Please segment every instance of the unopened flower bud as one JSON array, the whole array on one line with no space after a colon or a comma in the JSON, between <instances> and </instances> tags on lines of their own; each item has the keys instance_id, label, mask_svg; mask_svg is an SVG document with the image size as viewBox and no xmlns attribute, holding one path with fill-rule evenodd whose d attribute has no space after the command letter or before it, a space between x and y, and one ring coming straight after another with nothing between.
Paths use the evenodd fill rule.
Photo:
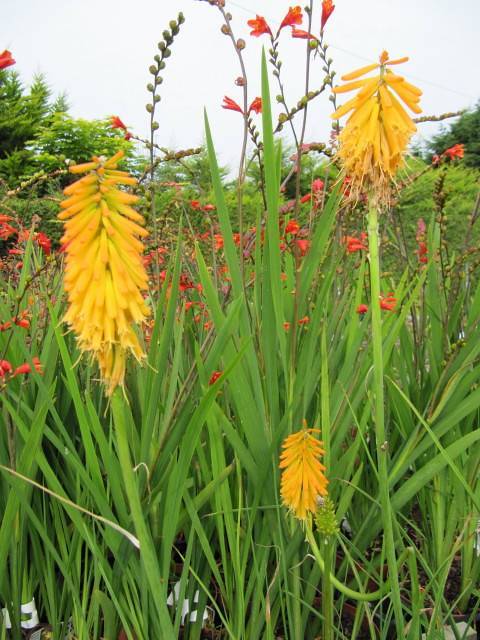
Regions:
<instances>
[{"instance_id":1,"label":"unopened flower bud","mask_svg":"<svg viewBox=\"0 0 480 640\"><path fill-rule=\"evenodd\" d=\"M157 130L159 127L159 123L155 121L154 121L151 126L152 131L153 130Z\"/></svg>"},{"instance_id":2,"label":"unopened flower bud","mask_svg":"<svg viewBox=\"0 0 480 640\"><path fill-rule=\"evenodd\" d=\"M246 44L245 40L241 39L238 39L236 45L237 49L240 50L241 50L245 49L246 45Z\"/></svg>"},{"instance_id":3,"label":"unopened flower bud","mask_svg":"<svg viewBox=\"0 0 480 640\"><path fill-rule=\"evenodd\" d=\"M147 88L148 91L152 92L154 89L154 85L152 83L148 83L146 88Z\"/></svg>"},{"instance_id":4,"label":"unopened flower bud","mask_svg":"<svg viewBox=\"0 0 480 640\"><path fill-rule=\"evenodd\" d=\"M167 48L166 48L163 53L163 57L166 58L170 57L171 53L171 50Z\"/></svg>"},{"instance_id":5,"label":"unopened flower bud","mask_svg":"<svg viewBox=\"0 0 480 640\"><path fill-rule=\"evenodd\" d=\"M231 31L228 25L224 24L221 27L221 32L225 35L230 35Z\"/></svg>"},{"instance_id":6,"label":"unopened flower bud","mask_svg":"<svg viewBox=\"0 0 480 640\"><path fill-rule=\"evenodd\" d=\"M157 103L161 100L161 96L157 95L155 95L154 98L154 102Z\"/></svg>"},{"instance_id":7,"label":"unopened flower bud","mask_svg":"<svg viewBox=\"0 0 480 640\"><path fill-rule=\"evenodd\" d=\"M244 78L240 76L236 78L235 83L238 86L245 86L246 83Z\"/></svg>"},{"instance_id":8,"label":"unopened flower bud","mask_svg":"<svg viewBox=\"0 0 480 640\"><path fill-rule=\"evenodd\" d=\"M157 67L154 65L150 65L149 67L149 71L152 75L156 75L157 71Z\"/></svg>"},{"instance_id":9,"label":"unopened flower bud","mask_svg":"<svg viewBox=\"0 0 480 640\"><path fill-rule=\"evenodd\" d=\"M177 19L179 24L183 24L185 22L185 18L183 13L181 11L178 15Z\"/></svg>"},{"instance_id":10,"label":"unopened flower bud","mask_svg":"<svg viewBox=\"0 0 480 640\"><path fill-rule=\"evenodd\" d=\"M145 108L146 108L146 109L148 113L152 113L153 111L153 105L149 103L148 103Z\"/></svg>"}]
</instances>

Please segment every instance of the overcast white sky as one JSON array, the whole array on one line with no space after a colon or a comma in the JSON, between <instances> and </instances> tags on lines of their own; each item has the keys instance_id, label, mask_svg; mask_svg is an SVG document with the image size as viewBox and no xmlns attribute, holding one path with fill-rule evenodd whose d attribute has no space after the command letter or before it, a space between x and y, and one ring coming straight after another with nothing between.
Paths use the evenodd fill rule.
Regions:
<instances>
[{"instance_id":1,"label":"overcast white sky","mask_svg":"<svg viewBox=\"0 0 480 640\"><path fill-rule=\"evenodd\" d=\"M138 134L146 135L148 128L145 104L149 99L144 85L150 80L148 70L163 30L180 10L187 20L175 42L165 70L158 115L160 125L157 142L173 148L183 148L200 144L203 137L202 107L207 108L221 161L236 166L241 134L240 115L220 108L225 94L239 101L242 92L233 82L240 73L230 40L220 33L220 13L206 2L195 0L75 0L1 0L0 49L9 48L17 61L17 70L26 84L36 72L43 72L55 93L66 92L74 117L95 118L117 115ZM375 59L384 48L394 57L409 55L410 62L402 66L401 73L424 91L422 106L426 114L450 111L474 105L480 96L479 46L480 0L335 0L336 8L326 27L326 37L338 76ZM245 55L248 68L251 100L259 93L261 46L268 38L250 38L246 22L257 13L264 15L272 26L277 26L292 3L287 0L225 0L233 16L234 34L247 40ZM291 103L295 103L302 94L304 81L302 69L305 41L292 39L287 28L281 40L284 80ZM330 103L326 95L319 97L311 111L306 141L320 141L328 138ZM319 87L324 78L318 58L313 67L311 88ZM318 33L320 0L315 0L314 31ZM434 132L436 124L422 125L421 132L426 138ZM272 85L272 95L278 92Z\"/></svg>"}]
</instances>

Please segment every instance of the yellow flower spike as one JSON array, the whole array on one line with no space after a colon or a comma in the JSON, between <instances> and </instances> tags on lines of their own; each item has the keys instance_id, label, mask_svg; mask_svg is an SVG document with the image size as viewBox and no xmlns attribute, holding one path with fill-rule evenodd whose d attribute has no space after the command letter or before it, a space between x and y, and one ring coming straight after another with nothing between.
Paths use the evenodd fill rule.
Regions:
<instances>
[{"instance_id":1,"label":"yellow flower spike","mask_svg":"<svg viewBox=\"0 0 480 640\"><path fill-rule=\"evenodd\" d=\"M419 89L391 71L387 66L396 65L408 61L407 57L389 61L388 52L383 51L377 64L368 65L341 77L349 84L333 88L336 94L342 93L358 89L357 95L338 108L331 117L336 120L350 113L346 124L339 137L339 148L337 156L350 180L350 190L354 198L358 198L363 190L373 192L378 202L388 202L392 181L402 165L407 146L417 127L400 102L401 100L413 113L422 113L418 104L422 93ZM356 79L375 69L379 69L379 75L361 80Z\"/></svg>"},{"instance_id":2,"label":"yellow flower spike","mask_svg":"<svg viewBox=\"0 0 480 640\"><path fill-rule=\"evenodd\" d=\"M140 239L148 234L143 227L144 218L131 207L139 198L120 190L118 185L134 185L137 181L126 172L115 169L124 152L120 152L108 160L96 157L90 162L70 167L71 173L91 172L63 190L67 197L61 204L62 210L58 216L64 222L63 248L66 255L64 285L69 304L64 320L76 334L79 348L90 354L98 361L101 377L105 384L107 395L111 395L117 386L124 384L126 357L129 352L140 362L145 356L132 325L143 321L149 313L141 292L147 288L148 278L142 259L143 245Z\"/></svg>"},{"instance_id":3,"label":"yellow flower spike","mask_svg":"<svg viewBox=\"0 0 480 640\"><path fill-rule=\"evenodd\" d=\"M319 429L307 428L305 422L303 429L287 437L282 444L283 452L280 457L280 463L279 467L283 470L281 480L281 494L284 504L291 509L298 519L305 520L309 513L316 513L318 496L326 496L328 481L324 475L325 467L320 463L319 458L323 454L322 443L312 434L319 433Z\"/></svg>"}]
</instances>

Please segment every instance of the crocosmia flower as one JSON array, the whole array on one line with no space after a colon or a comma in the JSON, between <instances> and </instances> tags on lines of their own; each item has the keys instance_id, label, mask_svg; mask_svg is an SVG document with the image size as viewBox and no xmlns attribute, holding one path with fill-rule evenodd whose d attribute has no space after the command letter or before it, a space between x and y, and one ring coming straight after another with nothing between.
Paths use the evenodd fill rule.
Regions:
<instances>
[{"instance_id":1,"label":"crocosmia flower","mask_svg":"<svg viewBox=\"0 0 480 640\"><path fill-rule=\"evenodd\" d=\"M264 34L268 34L271 35L271 31L264 17L257 15L255 19L248 20L247 25L252 28L250 35L258 37Z\"/></svg>"},{"instance_id":2,"label":"crocosmia flower","mask_svg":"<svg viewBox=\"0 0 480 640\"><path fill-rule=\"evenodd\" d=\"M261 113L262 109L262 101L261 97L256 97L251 103L249 108L249 112L253 111L257 114Z\"/></svg>"},{"instance_id":3,"label":"crocosmia flower","mask_svg":"<svg viewBox=\"0 0 480 640\"><path fill-rule=\"evenodd\" d=\"M4 69L10 66L15 64L16 61L14 60L10 51L6 50L4 50L0 55L0 69Z\"/></svg>"},{"instance_id":4,"label":"crocosmia flower","mask_svg":"<svg viewBox=\"0 0 480 640\"><path fill-rule=\"evenodd\" d=\"M233 100L227 96L226 95L223 99L224 104L223 102L222 106L224 109L231 110L239 112L243 114L243 111L241 107Z\"/></svg>"},{"instance_id":5,"label":"crocosmia flower","mask_svg":"<svg viewBox=\"0 0 480 640\"><path fill-rule=\"evenodd\" d=\"M332 0L323 0L322 3L321 27L321 31L323 31L324 27L330 16L333 12L335 8L335 5L333 5Z\"/></svg>"},{"instance_id":6,"label":"crocosmia flower","mask_svg":"<svg viewBox=\"0 0 480 640\"><path fill-rule=\"evenodd\" d=\"M287 26L293 27L294 25L298 25L302 24L303 19L302 10L300 6L296 6L294 7L290 7L280 26L280 30Z\"/></svg>"}]
</instances>

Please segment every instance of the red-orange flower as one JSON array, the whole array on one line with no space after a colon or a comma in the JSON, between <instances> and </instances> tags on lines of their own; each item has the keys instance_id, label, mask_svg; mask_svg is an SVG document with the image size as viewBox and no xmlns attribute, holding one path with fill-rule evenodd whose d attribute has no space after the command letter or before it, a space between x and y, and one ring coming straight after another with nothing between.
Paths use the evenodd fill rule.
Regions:
<instances>
[{"instance_id":1,"label":"red-orange flower","mask_svg":"<svg viewBox=\"0 0 480 640\"><path fill-rule=\"evenodd\" d=\"M209 385L213 385L220 377L222 374L222 372L218 371L214 371L211 376L209 380Z\"/></svg>"},{"instance_id":2,"label":"red-orange flower","mask_svg":"<svg viewBox=\"0 0 480 640\"><path fill-rule=\"evenodd\" d=\"M309 317L310 316L304 316L304 317L298 320L298 324L301 326L308 324L310 320Z\"/></svg>"},{"instance_id":3,"label":"red-orange flower","mask_svg":"<svg viewBox=\"0 0 480 640\"><path fill-rule=\"evenodd\" d=\"M302 257L305 256L309 249L310 245L310 241L305 239L298 239L297 241L296 239L296 244L299 250Z\"/></svg>"},{"instance_id":4,"label":"red-orange flower","mask_svg":"<svg viewBox=\"0 0 480 640\"><path fill-rule=\"evenodd\" d=\"M322 3L321 29L322 32L324 28L326 23L330 16L333 12L335 8L335 5L333 5L332 0L323 0Z\"/></svg>"},{"instance_id":5,"label":"red-orange flower","mask_svg":"<svg viewBox=\"0 0 480 640\"><path fill-rule=\"evenodd\" d=\"M45 254L46 255L50 255L51 251L51 242L47 235L46 234L42 232L38 232L35 236L35 240L36 242L41 248Z\"/></svg>"},{"instance_id":6,"label":"red-orange flower","mask_svg":"<svg viewBox=\"0 0 480 640\"><path fill-rule=\"evenodd\" d=\"M356 312L361 315L365 314L368 310L368 306L364 304L357 305Z\"/></svg>"},{"instance_id":7,"label":"red-orange flower","mask_svg":"<svg viewBox=\"0 0 480 640\"><path fill-rule=\"evenodd\" d=\"M0 69L3 69L14 64L16 62L13 58L11 52L7 50L4 50L0 55Z\"/></svg>"},{"instance_id":8,"label":"red-orange flower","mask_svg":"<svg viewBox=\"0 0 480 640\"><path fill-rule=\"evenodd\" d=\"M291 34L293 38L305 39L309 39L316 40L317 38L312 34L304 30L294 28L293 26Z\"/></svg>"},{"instance_id":9,"label":"red-orange flower","mask_svg":"<svg viewBox=\"0 0 480 640\"><path fill-rule=\"evenodd\" d=\"M384 296L386 297L381 296L380 299L380 308L383 310L391 311L395 310L395 309L397 302L396 298L392 295Z\"/></svg>"},{"instance_id":10,"label":"red-orange flower","mask_svg":"<svg viewBox=\"0 0 480 640\"><path fill-rule=\"evenodd\" d=\"M295 235L299 232L300 228L300 227L299 223L295 220L293 219L288 221L287 225L285 227L285 234L290 234Z\"/></svg>"},{"instance_id":11,"label":"red-orange flower","mask_svg":"<svg viewBox=\"0 0 480 640\"><path fill-rule=\"evenodd\" d=\"M31 366L29 363L24 363L15 369L13 375L26 374L33 372ZM32 360L35 369L39 374L43 374L42 366L38 357L33 357Z\"/></svg>"},{"instance_id":12,"label":"red-orange flower","mask_svg":"<svg viewBox=\"0 0 480 640\"><path fill-rule=\"evenodd\" d=\"M117 116L111 116L111 124L112 128L118 128L126 131L127 127L126 126L121 119Z\"/></svg>"},{"instance_id":13,"label":"red-orange flower","mask_svg":"<svg viewBox=\"0 0 480 640\"><path fill-rule=\"evenodd\" d=\"M221 106L225 109L231 110L239 112L243 114L243 111L241 107L233 100L227 96L224 96L223 100L224 104Z\"/></svg>"},{"instance_id":14,"label":"red-orange flower","mask_svg":"<svg viewBox=\"0 0 480 640\"><path fill-rule=\"evenodd\" d=\"M464 144L456 144L446 150L445 151L442 155L446 156L451 160L455 160L453 159L458 158L460 159L464 157Z\"/></svg>"},{"instance_id":15,"label":"red-orange flower","mask_svg":"<svg viewBox=\"0 0 480 640\"><path fill-rule=\"evenodd\" d=\"M4 377L7 373L11 373L13 369L13 368L10 362L6 360L0 360L0 377Z\"/></svg>"},{"instance_id":16,"label":"red-orange flower","mask_svg":"<svg viewBox=\"0 0 480 640\"><path fill-rule=\"evenodd\" d=\"M261 113L262 109L262 101L261 97L256 97L252 102L250 105L248 112L254 111L257 114Z\"/></svg>"},{"instance_id":17,"label":"red-orange flower","mask_svg":"<svg viewBox=\"0 0 480 640\"><path fill-rule=\"evenodd\" d=\"M428 256L427 258L428 250L427 245L424 241L420 241L418 244L418 249L416 252L418 255L420 264L421 263L427 263L428 261Z\"/></svg>"},{"instance_id":18,"label":"red-orange flower","mask_svg":"<svg viewBox=\"0 0 480 640\"><path fill-rule=\"evenodd\" d=\"M296 6L294 7L290 7L280 26L280 30L287 26L301 25L303 19L302 10L300 6Z\"/></svg>"},{"instance_id":19,"label":"red-orange flower","mask_svg":"<svg viewBox=\"0 0 480 640\"><path fill-rule=\"evenodd\" d=\"M221 234L214 234L215 246L215 250L217 250L217 251L222 249L224 245L224 240Z\"/></svg>"},{"instance_id":20,"label":"red-orange flower","mask_svg":"<svg viewBox=\"0 0 480 640\"><path fill-rule=\"evenodd\" d=\"M255 19L248 20L247 25L252 28L250 35L258 37L264 34L271 34L271 30L266 21L264 17L257 15Z\"/></svg>"},{"instance_id":21,"label":"red-orange flower","mask_svg":"<svg viewBox=\"0 0 480 640\"><path fill-rule=\"evenodd\" d=\"M346 249L348 253L353 253L358 251L367 250L368 248L365 243L367 236L363 231L360 235L360 239L354 236L345 236L343 241L346 245Z\"/></svg>"}]
</instances>

